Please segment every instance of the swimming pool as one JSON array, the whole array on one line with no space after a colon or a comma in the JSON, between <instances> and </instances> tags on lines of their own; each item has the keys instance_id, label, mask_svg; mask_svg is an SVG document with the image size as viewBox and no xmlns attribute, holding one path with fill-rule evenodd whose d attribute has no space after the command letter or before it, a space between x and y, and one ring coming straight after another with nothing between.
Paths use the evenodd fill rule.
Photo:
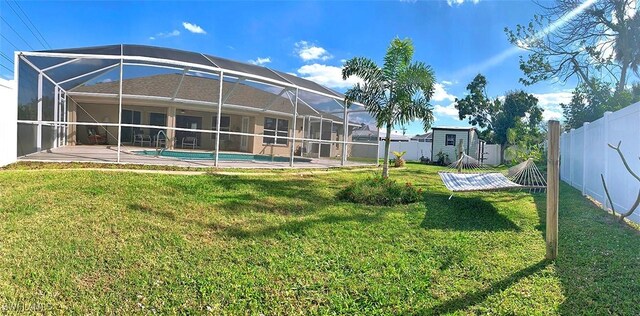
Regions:
<instances>
[{"instance_id":1,"label":"swimming pool","mask_svg":"<svg viewBox=\"0 0 640 316\"><path fill-rule=\"evenodd\" d=\"M141 150L139 151L133 151L134 154L146 156L157 156L168 157L186 160L215 160L214 152L195 152L187 151L165 150L161 151L159 155L157 150ZM290 161L288 157L284 157L263 155L245 154L237 153L219 153L218 157L219 161L249 161L272 162L288 162ZM312 159L295 157L293 162L310 162Z\"/></svg>"}]
</instances>

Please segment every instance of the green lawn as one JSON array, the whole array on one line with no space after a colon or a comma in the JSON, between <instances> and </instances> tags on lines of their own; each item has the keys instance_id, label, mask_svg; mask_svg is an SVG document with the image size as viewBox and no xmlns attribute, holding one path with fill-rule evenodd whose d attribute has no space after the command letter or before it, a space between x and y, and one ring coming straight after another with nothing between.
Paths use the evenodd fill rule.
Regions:
<instances>
[{"instance_id":1,"label":"green lawn","mask_svg":"<svg viewBox=\"0 0 640 316\"><path fill-rule=\"evenodd\" d=\"M409 164L406 169L391 171L392 178L424 188L424 202L398 207L370 207L335 201L334 195L347 181L372 175L371 171L335 172L303 176L284 172L271 176L257 175L222 176L218 175L188 176L89 171L83 170L0 171L0 314L22 307L48 312L103 313L159 312L166 313L299 314L315 313L372 314L595 314L640 315L640 232L619 223L581 197L579 192L566 185L561 185L559 259L555 262L544 261L544 194L517 192L459 194L452 198L440 182L436 167Z\"/></svg>"}]
</instances>

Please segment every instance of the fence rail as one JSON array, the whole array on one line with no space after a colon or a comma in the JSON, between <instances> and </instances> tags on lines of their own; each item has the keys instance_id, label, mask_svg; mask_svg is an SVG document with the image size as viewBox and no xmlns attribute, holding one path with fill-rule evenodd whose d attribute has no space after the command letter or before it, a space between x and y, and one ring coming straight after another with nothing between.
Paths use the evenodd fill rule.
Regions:
<instances>
[{"instance_id":1,"label":"fence rail","mask_svg":"<svg viewBox=\"0 0 640 316\"><path fill-rule=\"evenodd\" d=\"M628 173L616 151L610 148L608 144L615 146L621 141L621 150L633 171L640 172L640 101L616 112L607 112L604 117L593 122L585 124L580 128L561 134L561 166L560 170L561 180L582 191L583 195L589 196L602 204L604 208L610 208L601 179L603 174L616 211L627 211L636 199L640 184L633 176ZM635 212L629 219L640 224L640 210Z\"/></svg>"}]
</instances>

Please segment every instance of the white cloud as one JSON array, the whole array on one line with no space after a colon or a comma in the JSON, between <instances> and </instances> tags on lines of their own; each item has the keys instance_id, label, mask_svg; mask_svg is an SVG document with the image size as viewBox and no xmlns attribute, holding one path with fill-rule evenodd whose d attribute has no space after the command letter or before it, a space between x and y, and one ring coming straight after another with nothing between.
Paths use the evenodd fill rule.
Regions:
<instances>
[{"instance_id":1,"label":"white cloud","mask_svg":"<svg viewBox=\"0 0 640 316\"><path fill-rule=\"evenodd\" d=\"M455 119L459 119L458 112L458 111L455 107L455 102L454 104L453 102L446 106L439 105L435 105L434 108L433 112L436 114L442 115L449 116Z\"/></svg>"},{"instance_id":2,"label":"white cloud","mask_svg":"<svg viewBox=\"0 0 640 316\"><path fill-rule=\"evenodd\" d=\"M192 33L201 34L206 34L206 31L198 25L187 22L183 22L182 24L185 29Z\"/></svg>"},{"instance_id":3,"label":"white cloud","mask_svg":"<svg viewBox=\"0 0 640 316\"><path fill-rule=\"evenodd\" d=\"M539 93L540 94L532 93L538 100L538 105L544 109L543 116L543 120L557 119L558 120L563 118L562 109L559 103L564 103L566 104L570 102L572 97L572 93L568 91L560 91L562 92Z\"/></svg>"},{"instance_id":4,"label":"white cloud","mask_svg":"<svg viewBox=\"0 0 640 316\"><path fill-rule=\"evenodd\" d=\"M450 81L444 80L440 82L444 85L448 85L446 86L452 85L457 83L457 81Z\"/></svg>"},{"instance_id":5,"label":"white cloud","mask_svg":"<svg viewBox=\"0 0 640 316\"><path fill-rule=\"evenodd\" d=\"M570 103L572 96L572 92L568 91L563 91L559 92L543 93L538 94L534 93L532 95L538 99L538 104L542 106L557 105L561 103Z\"/></svg>"},{"instance_id":6,"label":"white cloud","mask_svg":"<svg viewBox=\"0 0 640 316\"><path fill-rule=\"evenodd\" d=\"M313 45L306 41L300 41L294 44L295 47L295 51L302 60L305 61L320 60L325 61L334 57L329 54L327 50L321 47Z\"/></svg>"},{"instance_id":7,"label":"white cloud","mask_svg":"<svg viewBox=\"0 0 640 316\"><path fill-rule=\"evenodd\" d=\"M562 103L570 103L572 96L572 92L568 91L559 91L561 92L538 93L532 93L538 100L538 104L543 110L543 120L547 121L552 119L559 120L563 118L562 109L560 105ZM458 120L458 111L455 107L455 103L451 102L448 106L439 105L435 105L433 111L435 114L448 116ZM449 98L443 98L440 101L448 100L453 101L450 97L452 96L445 92L447 91L442 90ZM505 96L499 96L498 99L504 101ZM439 101L435 99L436 94L434 93L433 101ZM438 87L436 85L436 91L439 91Z\"/></svg>"},{"instance_id":8,"label":"white cloud","mask_svg":"<svg viewBox=\"0 0 640 316\"><path fill-rule=\"evenodd\" d=\"M446 100L450 101L454 101L456 97L455 96L448 93L442 83L435 83L434 86L434 93L431 99L432 100L438 102Z\"/></svg>"},{"instance_id":9,"label":"white cloud","mask_svg":"<svg viewBox=\"0 0 640 316\"><path fill-rule=\"evenodd\" d=\"M458 6L461 5L466 2L468 3L470 2L474 4L476 4L480 2L480 0L446 0L448 5L450 6L454 6L454 5Z\"/></svg>"},{"instance_id":10,"label":"white cloud","mask_svg":"<svg viewBox=\"0 0 640 316\"><path fill-rule=\"evenodd\" d=\"M543 117L543 121L554 120L561 120L563 117L563 113L557 111L545 109L542 116Z\"/></svg>"},{"instance_id":11,"label":"white cloud","mask_svg":"<svg viewBox=\"0 0 640 316\"><path fill-rule=\"evenodd\" d=\"M249 63L256 65L263 65L271 62L271 61L270 57L266 57L264 58L258 57L257 59L253 60L249 60Z\"/></svg>"},{"instance_id":12,"label":"white cloud","mask_svg":"<svg viewBox=\"0 0 640 316\"><path fill-rule=\"evenodd\" d=\"M162 32L158 33L154 36L149 37L150 40L156 40L154 39L164 38L175 37L180 35L180 31L176 30L174 30L170 32Z\"/></svg>"},{"instance_id":13,"label":"white cloud","mask_svg":"<svg viewBox=\"0 0 640 316\"><path fill-rule=\"evenodd\" d=\"M315 63L308 65L304 65L297 70L301 77L318 83L331 88L351 88L355 83L362 82L360 78L353 76L344 81L342 78L342 68L340 67L325 65Z\"/></svg>"}]
</instances>

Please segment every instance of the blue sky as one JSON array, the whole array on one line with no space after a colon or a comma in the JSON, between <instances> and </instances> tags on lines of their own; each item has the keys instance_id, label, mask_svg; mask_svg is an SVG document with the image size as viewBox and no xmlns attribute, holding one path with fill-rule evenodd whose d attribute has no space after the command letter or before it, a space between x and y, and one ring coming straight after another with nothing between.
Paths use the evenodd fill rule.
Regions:
<instances>
[{"instance_id":1,"label":"blue sky","mask_svg":"<svg viewBox=\"0 0 640 316\"><path fill-rule=\"evenodd\" d=\"M52 48L64 48L126 43L153 45L202 52L237 60L256 62L272 68L310 78L342 92L349 86L338 77L343 60L356 56L366 56L380 63L390 40L395 37L413 39L415 48L414 59L432 65L439 82L433 100L436 119L434 126L465 126L467 121L460 121L452 104L453 98L464 96L465 87L477 73L482 72L489 80L488 93L495 98L510 90L523 88L539 97L547 118L558 118L561 113L557 103L568 101L574 83L544 83L526 88L519 83L518 55L524 53L513 49L506 39L504 28L528 22L539 9L532 1L457 1L461 4L444 1L385 1L265 2L175 2L21 1L18 8L14 2L0 4L2 34L1 47L2 54L13 58L14 44L19 50L47 49L48 45L40 43L18 16L23 10ZM407 134L422 133L421 123L408 125ZM12 78L13 73L0 67L0 78ZM14 68L2 57L1 65Z\"/></svg>"}]
</instances>

